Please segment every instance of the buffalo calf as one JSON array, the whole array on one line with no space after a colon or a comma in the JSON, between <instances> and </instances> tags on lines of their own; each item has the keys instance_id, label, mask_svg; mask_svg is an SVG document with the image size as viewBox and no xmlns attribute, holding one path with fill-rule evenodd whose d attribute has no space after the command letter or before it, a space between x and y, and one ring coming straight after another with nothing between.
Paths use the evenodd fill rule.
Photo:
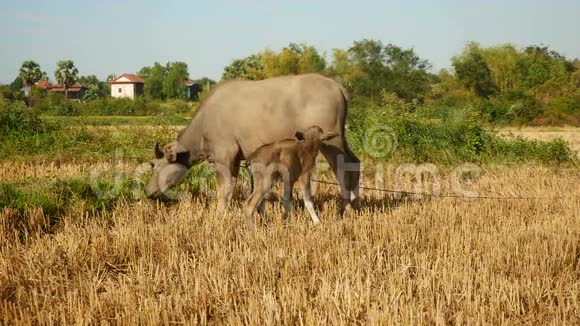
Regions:
<instances>
[{"instance_id":1,"label":"buffalo calf","mask_svg":"<svg viewBox=\"0 0 580 326\"><path fill-rule=\"evenodd\" d=\"M259 148L247 158L250 170L254 179L254 188L252 193L247 199L244 206L244 211L246 215L248 228L254 230L253 216L256 210L264 215L264 197L269 192L276 181L282 180L284 187L283 207L284 207L286 219L291 211L293 186L296 181L300 181L304 204L308 211L314 224L318 224L320 221L314 209L310 180L315 167L316 159L323 142L338 136L336 132L324 132L319 126L313 126L302 132L296 132L294 139L286 139L267 144Z\"/></svg>"}]
</instances>

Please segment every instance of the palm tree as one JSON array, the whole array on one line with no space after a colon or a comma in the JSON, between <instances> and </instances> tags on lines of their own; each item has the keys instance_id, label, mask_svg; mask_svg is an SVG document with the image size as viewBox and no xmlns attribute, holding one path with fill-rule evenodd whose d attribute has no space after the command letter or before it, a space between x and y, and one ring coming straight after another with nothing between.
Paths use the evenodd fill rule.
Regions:
<instances>
[{"instance_id":1,"label":"palm tree","mask_svg":"<svg viewBox=\"0 0 580 326\"><path fill-rule=\"evenodd\" d=\"M74 62L70 60L66 60L57 62L57 69L55 72L55 78L58 83L62 84L65 90L65 98L69 99L68 98L68 88L76 82L77 80L78 69L74 66Z\"/></svg>"},{"instance_id":2,"label":"palm tree","mask_svg":"<svg viewBox=\"0 0 580 326\"><path fill-rule=\"evenodd\" d=\"M21 66L19 71L19 75L24 85L29 88L29 107L32 103L32 88L36 82L38 82L42 77L42 73L40 67L36 62L30 60L24 62Z\"/></svg>"}]
</instances>

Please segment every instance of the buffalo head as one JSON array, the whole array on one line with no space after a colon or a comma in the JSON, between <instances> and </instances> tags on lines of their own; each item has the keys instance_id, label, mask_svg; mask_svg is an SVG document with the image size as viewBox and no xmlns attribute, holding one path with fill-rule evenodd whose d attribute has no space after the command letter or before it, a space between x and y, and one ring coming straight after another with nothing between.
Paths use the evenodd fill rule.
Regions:
<instances>
[{"instance_id":1,"label":"buffalo head","mask_svg":"<svg viewBox=\"0 0 580 326\"><path fill-rule=\"evenodd\" d=\"M169 190L177 185L185 178L192 163L190 156L190 152L182 145L177 142L166 144L162 150L157 142L154 149L155 157L151 162L153 173L149 182L146 188L146 194L149 199L159 199Z\"/></svg>"}]
</instances>

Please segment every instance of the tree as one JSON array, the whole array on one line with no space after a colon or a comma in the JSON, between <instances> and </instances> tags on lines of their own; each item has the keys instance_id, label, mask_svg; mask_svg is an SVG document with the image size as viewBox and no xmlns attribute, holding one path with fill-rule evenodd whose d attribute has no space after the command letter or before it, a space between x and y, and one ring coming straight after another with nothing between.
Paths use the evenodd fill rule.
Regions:
<instances>
[{"instance_id":1,"label":"tree","mask_svg":"<svg viewBox=\"0 0 580 326\"><path fill-rule=\"evenodd\" d=\"M267 49L242 59L235 59L229 66L225 67L222 75L222 79L229 79L240 78L252 80L257 80L280 76L301 74L319 72L324 72L326 65L326 61L322 55L312 46L301 44L290 43L289 46L284 48L278 52Z\"/></svg>"},{"instance_id":2,"label":"tree","mask_svg":"<svg viewBox=\"0 0 580 326\"><path fill-rule=\"evenodd\" d=\"M188 67L186 63L182 62L169 62L166 66L167 73L165 78L163 82L163 92L166 98L185 98L185 90L183 82L189 78Z\"/></svg>"},{"instance_id":3,"label":"tree","mask_svg":"<svg viewBox=\"0 0 580 326\"><path fill-rule=\"evenodd\" d=\"M523 80L522 82L528 93L545 102L557 96L562 94L572 74L575 70L574 63L568 60L556 51L551 51L548 47L540 46L529 46L523 52L520 62L520 68Z\"/></svg>"},{"instance_id":4,"label":"tree","mask_svg":"<svg viewBox=\"0 0 580 326\"><path fill-rule=\"evenodd\" d=\"M263 67L263 72L264 77L269 78L279 76L283 76L293 74L298 74L299 62L299 54L287 48L284 48L279 54L271 50L265 50L260 53L261 62Z\"/></svg>"},{"instance_id":5,"label":"tree","mask_svg":"<svg viewBox=\"0 0 580 326\"><path fill-rule=\"evenodd\" d=\"M479 50L483 56L487 65L490 69L493 82L499 93L518 92L522 86L521 72L519 68L519 64L522 57L520 52L516 47L511 44L504 44L488 48L480 48Z\"/></svg>"},{"instance_id":6,"label":"tree","mask_svg":"<svg viewBox=\"0 0 580 326\"><path fill-rule=\"evenodd\" d=\"M137 74L145 81L144 91L147 96L155 99L184 98L186 94L183 81L189 79L188 67L185 62L169 62L162 66L159 62L155 62L151 67L148 66L141 68Z\"/></svg>"},{"instance_id":7,"label":"tree","mask_svg":"<svg viewBox=\"0 0 580 326\"><path fill-rule=\"evenodd\" d=\"M580 92L580 59L576 59L573 61L574 69L574 70L571 75L571 81L572 87L576 90Z\"/></svg>"},{"instance_id":8,"label":"tree","mask_svg":"<svg viewBox=\"0 0 580 326\"><path fill-rule=\"evenodd\" d=\"M42 78L42 72L39 65L33 61L25 61L21 66L19 72L19 76L22 80L23 84L29 88L29 106L33 105L32 104L32 88L35 84L37 82Z\"/></svg>"},{"instance_id":9,"label":"tree","mask_svg":"<svg viewBox=\"0 0 580 326\"><path fill-rule=\"evenodd\" d=\"M109 94L109 90L106 82L101 81L94 75L90 75L86 76L82 76L77 79L83 86L87 87L87 91L85 93L83 97L84 100L88 100L93 99L100 97L105 97Z\"/></svg>"},{"instance_id":10,"label":"tree","mask_svg":"<svg viewBox=\"0 0 580 326\"><path fill-rule=\"evenodd\" d=\"M19 71L19 75L21 79L25 86L31 87L42 78L42 72L39 65L33 61L25 61L21 66Z\"/></svg>"},{"instance_id":11,"label":"tree","mask_svg":"<svg viewBox=\"0 0 580 326\"><path fill-rule=\"evenodd\" d=\"M390 77L385 88L387 90L397 93L401 98L409 100L416 99L422 99L430 91L432 75L426 71L431 67L428 61L420 58L416 55L412 49L403 49L388 43L388 45L383 48L383 52L386 58L386 65L388 68Z\"/></svg>"},{"instance_id":12,"label":"tree","mask_svg":"<svg viewBox=\"0 0 580 326\"><path fill-rule=\"evenodd\" d=\"M302 44L301 47L299 63L299 72L303 74L308 73L323 72L326 68L327 63L323 55L320 54L316 48ZM292 47L293 43L289 46Z\"/></svg>"},{"instance_id":13,"label":"tree","mask_svg":"<svg viewBox=\"0 0 580 326\"><path fill-rule=\"evenodd\" d=\"M389 76L385 64L385 59L383 53L383 45L380 41L366 40L354 42L353 46L347 51L347 59L358 73L352 76L352 79L348 81L351 86L351 90L354 95L373 99L379 96L387 83Z\"/></svg>"},{"instance_id":14,"label":"tree","mask_svg":"<svg viewBox=\"0 0 580 326\"><path fill-rule=\"evenodd\" d=\"M212 87L217 84L216 81L213 80L207 77L203 77L195 81L205 89L208 89Z\"/></svg>"},{"instance_id":15,"label":"tree","mask_svg":"<svg viewBox=\"0 0 580 326\"><path fill-rule=\"evenodd\" d=\"M100 94L99 86L95 84L91 84L87 86L86 85L87 89L83 96L83 100L92 100L97 98L101 95Z\"/></svg>"},{"instance_id":16,"label":"tree","mask_svg":"<svg viewBox=\"0 0 580 326\"><path fill-rule=\"evenodd\" d=\"M217 82L207 77L203 77L195 81L201 87L201 91L206 93L210 91L217 83Z\"/></svg>"},{"instance_id":17,"label":"tree","mask_svg":"<svg viewBox=\"0 0 580 326\"><path fill-rule=\"evenodd\" d=\"M352 89L352 80L359 77L363 72L358 71L354 63L350 60L348 50L340 49L333 49L332 58L332 65L329 72L330 74L341 81L345 85L350 89Z\"/></svg>"},{"instance_id":18,"label":"tree","mask_svg":"<svg viewBox=\"0 0 580 326\"><path fill-rule=\"evenodd\" d=\"M145 81L144 90L145 94L152 98L159 99L164 98L163 89L164 80L167 73L166 67L157 62L156 61L152 67L143 67L137 74Z\"/></svg>"},{"instance_id":19,"label":"tree","mask_svg":"<svg viewBox=\"0 0 580 326\"><path fill-rule=\"evenodd\" d=\"M247 57L243 59L238 59L234 60L231 64L225 67L222 75L222 79L226 80L230 79L241 78L252 80L257 80L264 79L265 77L263 72L264 68L261 60L261 56L255 54Z\"/></svg>"},{"instance_id":20,"label":"tree","mask_svg":"<svg viewBox=\"0 0 580 326\"><path fill-rule=\"evenodd\" d=\"M68 98L68 88L74 84L77 80L78 69L75 66L73 61L69 60L66 60L57 62L57 68L55 72L55 78L57 82L64 86L65 92L65 98L69 99Z\"/></svg>"},{"instance_id":21,"label":"tree","mask_svg":"<svg viewBox=\"0 0 580 326\"><path fill-rule=\"evenodd\" d=\"M326 67L326 61L318 52L314 47L303 44L290 43L288 47L283 48L279 53L271 50L265 50L260 53L261 60L263 67L263 73L267 78L271 77L319 72L322 72Z\"/></svg>"},{"instance_id":22,"label":"tree","mask_svg":"<svg viewBox=\"0 0 580 326\"><path fill-rule=\"evenodd\" d=\"M487 63L478 44L473 42L468 44L461 55L452 58L452 64L455 69L458 79L466 88L471 89L480 97L486 98L495 93L496 87L492 76L492 72Z\"/></svg>"},{"instance_id":23,"label":"tree","mask_svg":"<svg viewBox=\"0 0 580 326\"><path fill-rule=\"evenodd\" d=\"M403 49L392 44L384 45L381 41L363 39L365 40L355 42L348 50L333 50L333 63L330 69L331 74L337 76L349 89L354 96L367 98L373 101L380 100L382 93L395 93L406 100L421 99L430 91L430 83L431 75L427 71L430 67L428 61L421 59L415 54L413 49Z\"/></svg>"},{"instance_id":24,"label":"tree","mask_svg":"<svg viewBox=\"0 0 580 326\"><path fill-rule=\"evenodd\" d=\"M25 86L20 76L17 76L10 85L10 89L14 92L20 92L23 87Z\"/></svg>"}]
</instances>

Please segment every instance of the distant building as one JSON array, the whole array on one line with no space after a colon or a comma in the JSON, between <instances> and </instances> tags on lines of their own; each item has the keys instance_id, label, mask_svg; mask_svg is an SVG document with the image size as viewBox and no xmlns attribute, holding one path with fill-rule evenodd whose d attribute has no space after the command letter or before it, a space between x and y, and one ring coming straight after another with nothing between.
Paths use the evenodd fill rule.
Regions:
<instances>
[{"instance_id":1,"label":"distant building","mask_svg":"<svg viewBox=\"0 0 580 326\"><path fill-rule=\"evenodd\" d=\"M29 96L30 94L30 87L28 86L23 86L20 90L20 92L23 92L25 96Z\"/></svg>"},{"instance_id":2,"label":"distant building","mask_svg":"<svg viewBox=\"0 0 580 326\"><path fill-rule=\"evenodd\" d=\"M48 81L43 80L36 82L36 84L35 84L37 87L50 90L52 87L52 86Z\"/></svg>"},{"instance_id":3,"label":"distant building","mask_svg":"<svg viewBox=\"0 0 580 326\"><path fill-rule=\"evenodd\" d=\"M74 84L68 87L68 99L81 100L87 88L83 85L76 81ZM63 85L55 84L51 84L47 81L40 81L35 84L36 87L44 89L50 92L64 94L66 93Z\"/></svg>"},{"instance_id":4,"label":"distant building","mask_svg":"<svg viewBox=\"0 0 580 326\"><path fill-rule=\"evenodd\" d=\"M183 81L183 85L185 86L186 92L186 99L189 100L195 100L198 98L199 94L202 90L202 88L200 84L190 79L187 79Z\"/></svg>"},{"instance_id":5,"label":"distant building","mask_svg":"<svg viewBox=\"0 0 580 326\"><path fill-rule=\"evenodd\" d=\"M83 97L86 90L86 87L81 84L77 82L72 85L68 87L68 99L80 100ZM64 95L66 93L63 85L55 84L56 85L51 85L52 87L49 91L55 93L60 93Z\"/></svg>"},{"instance_id":6,"label":"distant building","mask_svg":"<svg viewBox=\"0 0 580 326\"><path fill-rule=\"evenodd\" d=\"M123 98L123 97L132 99L143 94L144 90L144 80L136 75L132 74L123 74L118 77L114 79L109 82L111 86L111 96L117 98Z\"/></svg>"}]
</instances>

